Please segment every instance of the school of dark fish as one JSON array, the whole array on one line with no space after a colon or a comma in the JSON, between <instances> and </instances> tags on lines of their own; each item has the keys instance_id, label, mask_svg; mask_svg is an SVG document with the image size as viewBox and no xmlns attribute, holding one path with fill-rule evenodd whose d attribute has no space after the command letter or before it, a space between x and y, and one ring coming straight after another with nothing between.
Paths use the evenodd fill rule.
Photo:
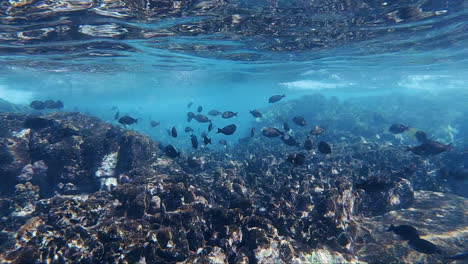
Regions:
<instances>
[{"instance_id":1,"label":"school of dark fish","mask_svg":"<svg viewBox=\"0 0 468 264\"><path fill-rule=\"evenodd\" d=\"M289 147L294 147L291 152L285 155L285 161L291 164L293 168L307 164L309 157L315 154L314 150L325 156L333 153L333 146L321 139L327 129L319 125L313 125L303 141L294 135L294 130L290 127L288 121L292 121L297 126L301 128L309 125L305 117L297 115L283 122L283 129L272 127L263 127L260 135L275 143L284 144ZM210 110L207 115L203 115L203 106L199 105L196 110L197 114L190 111L186 114L188 123L194 120L202 124L209 123L206 130L197 135L192 127L186 126L183 132L191 134L179 136L183 138L188 136L193 149L205 148L209 145L213 145L209 134L215 127L216 117L230 119L238 116L239 112L227 111L222 112L214 109ZM421 253L428 254L443 254L439 247L431 242L421 238L418 230L412 226L406 225L396 225L391 224L387 231L392 232L402 240L407 242L407 246ZM406 146L406 150L418 156L428 157L435 156L452 149L452 144L446 144L430 139L424 131L418 130L413 134L419 145L413 146ZM372 179L365 182L359 182L355 184L356 188L362 189L368 192L379 192L387 189L387 182L376 179ZM41 101L36 100L29 103L32 109L41 111L47 109L60 109L64 107L63 103L59 100L55 101L51 100ZM121 116L119 108L114 106L111 110L116 111L113 119L125 127L137 124L141 119L126 115ZM397 123L390 125L387 131L392 134L397 135L417 130L403 124ZM175 159L181 157L181 153L171 144L159 146L168 157ZM230 136L236 133L237 125L233 123L222 127L218 127L216 134ZM467 260L467 252L445 258L449 261L462 260ZM273 104L282 100L286 95L275 95L268 98L268 103ZM248 112L254 119L265 117L257 108ZM175 138L179 137L176 125L166 131L169 136ZM149 125L153 128L160 126L161 122L150 119ZM228 147L228 140L221 139L217 142L224 147ZM251 139L256 136L256 128L252 127L249 134ZM188 160L190 164L198 165L197 160L189 157ZM194 102L189 102L186 107L191 108ZM200 146L198 138L200 138L203 145ZM211 120L208 116L214 117Z\"/></svg>"},{"instance_id":2,"label":"school of dark fish","mask_svg":"<svg viewBox=\"0 0 468 264\"><path fill-rule=\"evenodd\" d=\"M313 151L315 143L319 153L327 155L332 153L332 146L328 143L324 141L320 141L317 145L312 137L317 137L322 135L327 130L318 124L311 127L310 135L301 143L292 135L292 131L287 121L283 122L283 131L275 127L265 127L261 129L261 134L268 138L275 138L279 137L284 144L291 147L302 147L307 151ZM414 146L407 146L406 150L420 156L434 156L452 149L452 145L443 143L429 139L424 131L418 130L414 135L420 145ZM206 135L215 128L213 120L203 114L203 106L199 105L196 110L199 113L187 112L187 122L191 122L194 118L198 123L208 123L207 132L203 132L201 135L204 145L211 144L211 139ZM62 101L58 100L49 100L43 101L35 100L30 103L31 108L39 111L47 109L60 109L64 106ZM120 116L120 111L117 106L113 106L110 110L115 111L114 119L124 126L130 126L138 123L139 118L135 118L129 115ZM207 114L213 117L221 116L224 119L230 119L238 116L238 112L228 110L223 112L212 108ZM388 132L395 134L401 134L413 130L409 126L399 123L394 123L388 128ZM231 124L217 129L216 133L228 136L233 135L237 129L237 124ZM183 130L187 133L191 133L190 138L193 149L198 149L198 140L192 127L188 126ZM289 119L296 125L300 127L304 127L308 125L305 117L297 115ZM268 103L273 104L282 100L287 95L274 95L268 98ZM263 118L263 114L257 108L249 111L252 117L257 118ZM167 130L168 135L174 138L178 137L176 126L171 127L173 128ZM149 125L154 128L161 124L159 121L151 120ZM250 128L250 137L255 137L255 133L256 127ZM295 165L300 164L289 157L285 160L291 161ZM227 141L221 140L218 142L226 147ZM187 104L188 109L192 107L193 102ZM173 154L173 149L169 146L168 150Z\"/></svg>"}]
</instances>

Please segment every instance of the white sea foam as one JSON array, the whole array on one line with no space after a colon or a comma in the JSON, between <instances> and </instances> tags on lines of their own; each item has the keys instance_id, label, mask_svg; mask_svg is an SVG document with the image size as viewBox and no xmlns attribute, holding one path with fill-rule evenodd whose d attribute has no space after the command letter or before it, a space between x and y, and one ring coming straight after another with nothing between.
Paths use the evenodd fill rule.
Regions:
<instances>
[{"instance_id":1,"label":"white sea foam","mask_svg":"<svg viewBox=\"0 0 468 264\"><path fill-rule=\"evenodd\" d=\"M439 74L421 74L417 75L409 75L401 79L398 83L399 86L404 88L418 90L425 90L430 91L451 89L455 89L466 88L466 80L464 80L455 76Z\"/></svg>"},{"instance_id":2,"label":"white sea foam","mask_svg":"<svg viewBox=\"0 0 468 264\"><path fill-rule=\"evenodd\" d=\"M280 84L291 90L316 90L333 89L346 87L355 85L353 84L355 83L337 82L326 82L311 80L301 80L297 81L289 82L282 83Z\"/></svg>"}]
</instances>

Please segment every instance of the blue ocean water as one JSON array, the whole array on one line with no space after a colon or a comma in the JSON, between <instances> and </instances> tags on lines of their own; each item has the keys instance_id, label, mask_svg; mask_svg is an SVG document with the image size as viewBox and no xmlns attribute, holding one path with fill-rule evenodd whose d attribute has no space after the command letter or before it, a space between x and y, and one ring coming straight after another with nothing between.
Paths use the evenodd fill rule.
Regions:
<instances>
[{"instance_id":1,"label":"blue ocean water","mask_svg":"<svg viewBox=\"0 0 468 264\"><path fill-rule=\"evenodd\" d=\"M274 94L287 94L290 99L317 92L342 97L382 94L392 92L407 94L448 93L466 89L467 63L467 13L464 1L432 1L427 5L416 4L402 5L397 2L356 3L341 7L301 2L291 4L284 2L259 4L222 2L206 11L200 11L198 5L215 3L190 3L187 11L175 9L182 14L165 15L172 7L140 16L131 8L99 14L98 8L72 3L68 10L51 5L43 15L40 2L30 4L32 9L37 8L37 16L25 6L4 8L1 29L0 97L12 102L26 104L35 99L59 98L65 102L66 109L89 113L110 121L113 115L108 109L117 105L124 112L143 119L150 118L160 120L163 127L170 127L172 119L180 123L185 118L186 104L191 101L198 105L244 113L236 121L242 123L251 121L247 110L269 106L265 99ZM193 27L195 32L181 30ZM306 7L299 12L301 4Z\"/></svg>"},{"instance_id":2,"label":"blue ocean water","mask_svg":"<svg viewBox=\"0 0 468 264\"><path fill-rule=\"evenodd\" d=\"M230 124L237 124L236 134L229 136L210 132L213 144L206 149L228 150L217 141L224 139L236 150L242 149L254 126L257 137L265 126L281 127L288 121L295 137L303 141L308 134L290 120L296 115L305 116L309 129L319 121L329 130L345 131L331 136L325 135L323 139L334 144L346 144L347 132L363 141L380 140L402 147L418 145L413 132L401 136L388 135L388 126L400 122L416 130L423 130L433 139L453 146L455 153L444 161L432 159L435 168L441 164L464 170L463 182L451 183L452 193L467 198L466 182L468 131L468 2L464 0L434 0L386 1L362 0L358 1L270 0L253 1L243 0L125 0L121 1L59 0L10 0L0 2L0 98L31 114L47 114L55 111L38 111L28 107L33 100L61 100L64 104L63 112L75 112L99 118L105 122L144 134L165 146L171 144L183 153L201 153L192 149L189 134L184 132L186 126L192 127L197 136L207 130L208 123L187 122L187 111L197 113L196 108L202 105L204 114L211 110L238 112L238 116L230 119L211 117L216 130ZM114 116L118 110L120 116L128 115L138 119L138 123L123 127ZM269 96L285 94L285 98L276 104L268 103ZM257 109L265 114L265 118L255 119L248 111ZM174 126L180 135L176 139L166 132ZM293 148L270 150L286 156ZM419 178L414 186L424 186L424 179ZM156 128L149 125L151 121L161 122ZM428 186L428 190L440 190L435 186ZM431 175L428 168L422 175Z\"/></svg>"},{"instance_id":3,"label":"blue ocean water","mask_svg":"<svg viewBox=\"0 0 468 264\"><path fill-rule=\"evenodd\" d=\"M286 93L291 97L318 92L342 95L393 92L432 92L466 88L467 50L467 9L465 1L362 1L350 3L345 1L330 1L323 3L312 1L177 1L118 2L113 5L88 1L26 2L6 1L1 8L0 41L2 98L18 103L26 103L31 100L52 97L62 98L69 109L103 108L113 105L159 111L163 105L167 106L162 118L184 111L183 106L190 100L200 103L216 102L221 107L244 109L265 105L265 97L277 93Z\"/></svg>"}]
</instances>

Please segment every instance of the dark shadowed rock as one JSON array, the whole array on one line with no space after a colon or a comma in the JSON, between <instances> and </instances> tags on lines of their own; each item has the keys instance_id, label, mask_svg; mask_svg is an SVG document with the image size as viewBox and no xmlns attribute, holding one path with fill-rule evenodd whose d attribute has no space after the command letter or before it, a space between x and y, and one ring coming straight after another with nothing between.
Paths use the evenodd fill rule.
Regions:
<instances>
[{"instance_id":1,"label":"dark shadowed rock","mask_svg":"<svg viewBox=\"0 0 468 264\"><path fill-rule=\"evenodd\" d=\"M44 116L31 116L20 114L0 115L4 139L16 143L9 146L2 145L1 155L5 161L11 160L11 165L0 168L5 176L5 183L1 189L2 193L11 192L16 181L16 175L20 175L23 168L27 165L41 160L48 169L46 175L40 178L33 178L32 181L40 186L41 195L48 196L55 191L59 192L63 188L58 187L61 182L65 186L70 183L76 186L78 193L83 192L94 191L104 186L113 185L117 176L122 173L132 176L147 171L148 163L157 152L154 143L149 139L133 132L125 132L95 118L81 115L77 113L57 113Z\"/></svg>"}]
</instances>

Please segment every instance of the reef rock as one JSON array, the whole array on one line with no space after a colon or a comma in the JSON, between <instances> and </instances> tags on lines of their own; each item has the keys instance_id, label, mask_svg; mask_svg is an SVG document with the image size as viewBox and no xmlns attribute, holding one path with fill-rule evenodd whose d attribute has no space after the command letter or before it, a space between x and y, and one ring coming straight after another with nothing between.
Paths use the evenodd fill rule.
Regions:
<instances>
[{"instance_id":1,"label":"reef rock","mask_svg":"<svg viewBox=\"0 0 468 264\"><path fill-rule=\"evenodd\" d=\"M450 245L458 243L456 239L434 238L427 235L466 229L466 217L454 206L467 204L464 198L436 193L415 191L415 182L437 182L437 176L419 180L419 169L433 169L430 165L389 144L365 143L351 136L346 144L335 142L333 153L327 156L311 151L305 154L304 164L295 167L286 160L287 155L284 144L269 144L268 138L258 137L244 141L228 153L224 150L207 150L202 153L182 153L180 157L172 159L158 153L156 144L146 137L77 113L57 113L49 115L0 114L0 172L6 184L1 186L0 209L0 262L13 263L47 262L66 263L280 263L326 262L358 263L358 259L373 263L386 262L416 262L416 258L401 259L402 253L406 256L414 253L385 230L391 224L410 224L418 227L424 238L438 245L452 255L465 244L450 249ZM442 262L443 255L425 257L429 262ZM447 210L437 209L437 205L450 205ZM456 218L461 222L457 225L451 224Z\"/></svg>"},{"instance_id":2,"label":"reef rock","mask_svg":"<svg viewBox=\"0 0 468 264\"><path fill-rule=\"evenodd\" d=\"M72 194L87 193L117 185L119 176L123 174L131 178L136 175L146 174L152 159L156 156L156 145L150 139L139 134L106 124L98 119L76 113L56 113L41 116L21 114L0 114L0 173L3 183L0 188L1 194L13 193L15 184L29 182L40 187L41 197L49 197L55 193Z\"/></svg>"}]
</instances>

